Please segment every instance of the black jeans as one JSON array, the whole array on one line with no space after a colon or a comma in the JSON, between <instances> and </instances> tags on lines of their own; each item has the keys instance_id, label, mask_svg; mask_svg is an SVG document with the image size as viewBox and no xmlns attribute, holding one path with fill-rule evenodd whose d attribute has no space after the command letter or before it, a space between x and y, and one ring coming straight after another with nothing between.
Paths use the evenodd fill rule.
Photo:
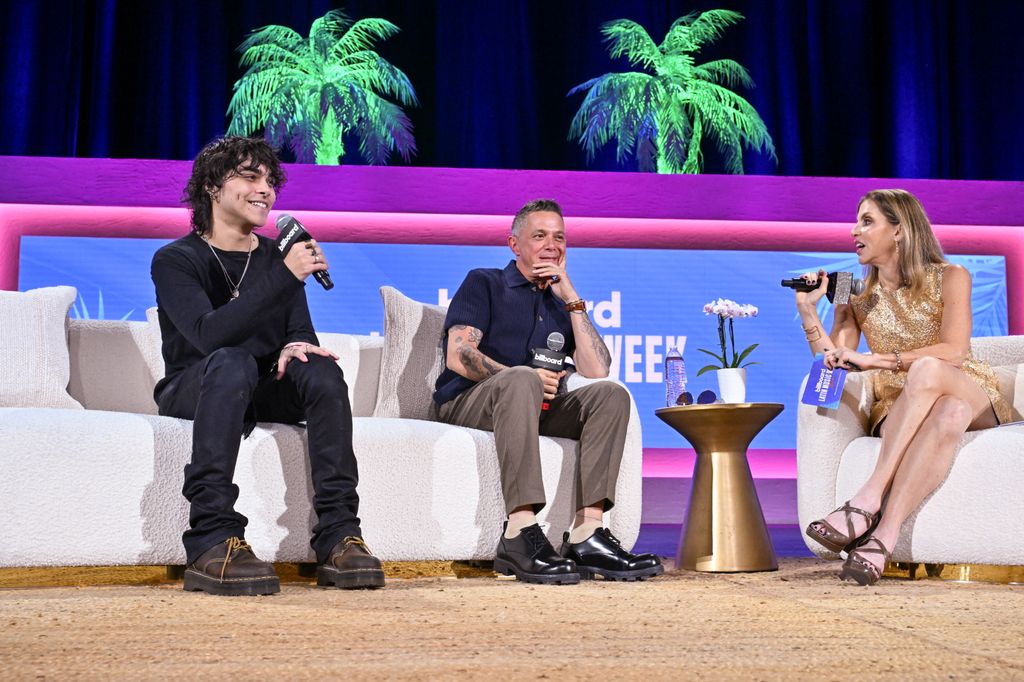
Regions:
<instances>
[{"instance_id":1,"label":"black jeans","mask_svg":"<svg viewBox=\"0 0 1024 682\"><path fill-rule=\"evenodd\" d=\"M325 561L332 547L348 535L360 536L357 493L358 471L352 444L352 417L344 375L333 359L311 354L307 364L293 358L288 364L285 375L279 382L272 375L259 376L256 359L243 348L227 347L214 352L173 379L161 392L157 403L161 415L194 420L192 462L185 467L183 493L190 504L190 528L182 535L189 565L205 551L232 536L242 537L248 519L233 509L239 491L232 479L248 410L253 409L258 420L294 424L306 420L315 509L318 519L311 542L319 563Z\"/></svg>"}]
</instances>

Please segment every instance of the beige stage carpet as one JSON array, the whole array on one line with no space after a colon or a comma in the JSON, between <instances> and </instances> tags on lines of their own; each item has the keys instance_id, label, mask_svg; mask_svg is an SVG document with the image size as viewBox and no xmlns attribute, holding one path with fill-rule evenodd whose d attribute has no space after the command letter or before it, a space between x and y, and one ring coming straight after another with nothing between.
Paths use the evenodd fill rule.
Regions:
<instances>
[{"instance_id":1,"label":"beige stage carpet","mask_svg":"<svg viewBox=\"0 0 1024 682\"><path fill-rule=\"evenodd\" d=\"M538 679L875 680L1024 679L1024 586L887 579L870 589L840 582L834 577L839 564L807 559L783 559L779 572L723 575L674 572L642 584L591 582L575 586L534 586L486 577L390 580L385 590L346 592L287 581L278 595L258 598L221 598L181 591L180 583L128 587L120 586L0 589L0 673L3 679L293 679Z\"/></svg>"}]
</instances>

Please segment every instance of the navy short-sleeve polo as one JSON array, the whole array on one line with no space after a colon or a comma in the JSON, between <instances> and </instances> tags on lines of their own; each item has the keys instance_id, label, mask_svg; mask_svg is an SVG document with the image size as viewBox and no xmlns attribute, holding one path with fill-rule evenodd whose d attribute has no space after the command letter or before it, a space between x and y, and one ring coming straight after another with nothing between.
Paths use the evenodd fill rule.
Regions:
<instances>
[{"instance_id":1,"label":"navy short-sleeve polo","mask_svg":"<svg viewBox=\"0 0 1024 682\"><path fill-rule=\"evenodd\" d=\"M482 330L482 338L478 347L481 352L497 362L507 366L529 365L531 358L531 348L545 347L548 334L558 331L566 338L563 352L572 355L575 349L570 317L564 308L564 303L552 293L550 288L539 289L523 276L513 259L504 269L475 269L469 273L451 300L444 323L445 333L443 348L447 351L447 332L453 325L467 325ZM446 403L476 383L446 368L436 381L434 399L438 405Z\"/></svg>"}]
</instances>

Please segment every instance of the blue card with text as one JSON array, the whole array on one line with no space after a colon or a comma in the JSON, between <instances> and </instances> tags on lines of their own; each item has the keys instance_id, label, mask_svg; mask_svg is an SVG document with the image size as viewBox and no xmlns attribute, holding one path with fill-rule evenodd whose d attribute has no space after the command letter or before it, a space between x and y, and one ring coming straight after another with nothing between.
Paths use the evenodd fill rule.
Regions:
<instances>
[{"instance_id":1,"label":"blue card with text","mask_svg":"<svg viewBox=\"0 0 1024 682\"><path fill-rule=\"evenodd\" d=\"M819 353L812 364L801 402L813 406L834 409L838 407L843 388L848 370L840 368L828 369L824 364L823 356Z\"/></svg>"}]
</instances>

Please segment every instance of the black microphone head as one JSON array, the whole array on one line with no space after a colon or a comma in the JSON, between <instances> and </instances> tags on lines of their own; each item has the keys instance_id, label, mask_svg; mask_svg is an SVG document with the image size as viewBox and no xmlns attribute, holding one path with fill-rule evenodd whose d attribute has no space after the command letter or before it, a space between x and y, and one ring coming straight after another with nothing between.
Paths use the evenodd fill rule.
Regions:
<instances>
[{"instance_id":1,"label":"black microphone head","mask_svg":"<svg viewBox=\"0 0 1024 682\"><path fill-rule=\"evenodd\" d=\"M296 242L308 240L309 236L302 224L289 214L281 214L277 219L275 223L279 233L277 240L277 248L282 255L286 254Z\"/></svg>"},{"instance_id":2,"label":"black microphone head","mask_svg":"<svg viewBox=\"0 0 1024 682\"><path fill-rule=\"evenodd\" d=\"M551 332L547 338L546 344L548 349L554 352L559 352L564 347L565 341L565 337L559 332Z\"/></svg>"}]
</instances>

